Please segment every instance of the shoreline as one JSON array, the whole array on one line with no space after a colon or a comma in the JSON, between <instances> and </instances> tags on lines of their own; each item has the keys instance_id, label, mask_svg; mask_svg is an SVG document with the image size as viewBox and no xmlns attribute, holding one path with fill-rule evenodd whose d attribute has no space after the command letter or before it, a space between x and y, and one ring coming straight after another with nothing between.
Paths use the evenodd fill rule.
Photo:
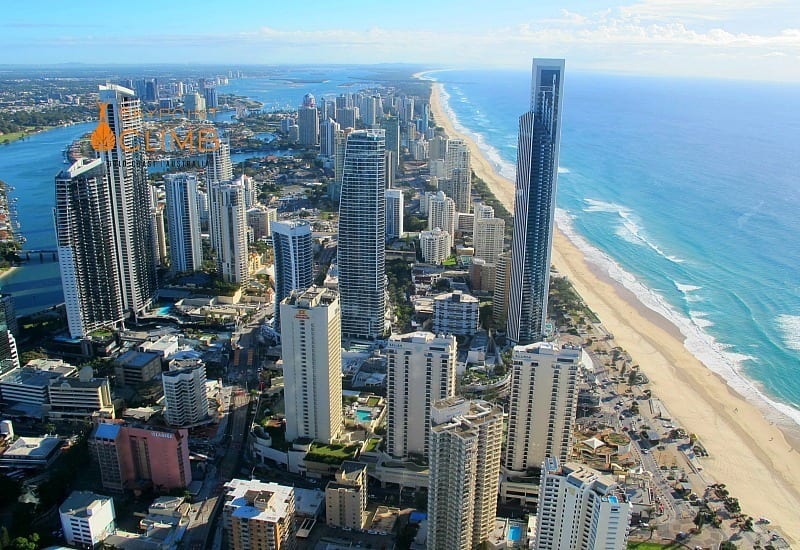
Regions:
<instances>
[{"instance_id":1,"label":"shoreline","mask_svg":"<svg viewBox=\"0 0 800 550\"><path fill-rule=\"evenodd\" d=\"M740 499L743 512L756 518L766 516L794 543L800 541L800 530L794 510L800 505L800 481L796 476L800 469L800 442L767 419L761 409L747 400L707 367L684 346L685 337L669 319L648 308L630 291L614 280L597 265L589 262L582 252L557 225L554 230L552 262L561 273L567 276L589 308L596 313L605 327L613 333L616 343L626 350L650 380L653 392L686 430L697 435L711 456L701 459L704 473L727 485L732 495ZM451 137L463 139L471 150L472 170L485 182L497 199L513 212L514 184L496 171L473 138L455 128L441 102L442 84L434 81L431 88L430 108L436 122Z\"/></svg>"}]
</instances>

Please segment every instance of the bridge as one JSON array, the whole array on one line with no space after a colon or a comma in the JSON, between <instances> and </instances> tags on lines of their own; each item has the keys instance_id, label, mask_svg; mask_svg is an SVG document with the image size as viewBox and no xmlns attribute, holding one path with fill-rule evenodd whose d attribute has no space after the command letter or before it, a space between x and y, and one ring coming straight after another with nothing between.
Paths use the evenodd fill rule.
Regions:
<instances>
[{"instance_id":1,"label":"bridge","mask_svg":"<svg viewBox=\"0 0 800 550\"><path fill-rule=\"evenodd\" d=\"M36 258L38 256L40 263L44 263L46 261L58 261L58 254L56 249L34 249L30 250L21 250L16 253L23 261L31 261L32 257Z\"/></svg>"}]
</instances>

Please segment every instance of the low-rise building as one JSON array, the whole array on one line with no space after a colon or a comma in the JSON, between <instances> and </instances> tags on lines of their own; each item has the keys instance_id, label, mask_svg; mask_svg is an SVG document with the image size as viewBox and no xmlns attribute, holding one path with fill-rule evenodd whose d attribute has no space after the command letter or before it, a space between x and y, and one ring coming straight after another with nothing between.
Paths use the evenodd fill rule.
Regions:
<instances>
[{"instance_id":1,"label":"low-rise building","mask_svg":"<svg viewBox=\"0 0 800 550\"><path fill-rule=\"evenodd\" d=\"M337 472L335 480L331 481L327 484L325 492L327 525L338 527L345 527L353 529L361 529L364 523L367 500L367 468L366 464L350 461L344 461Z\"/></svg>"},{"instance_id":2,"label":"low-rise building","mask_svg":"<svg viewBox=\"0 0 800 550\"><path fill-rule=\"evenodd\" d=\"M473 296L457 290L449 293L440 294L434 298L433 317L433 332L437 334L446 334L471 336L479 329L479 300Z\"/></svg>"},{"instance_id":3,"label":"low-rise building","mask_svg":"<svg viewBox=\"0 0 800 550\"><path fill-rule=\"evenodd\" d=\"M0 456L0 468L17 469L43 469L53 463L60 453L62 441L58 436L48 436L42 438L32 437L18 437Z\"/></svg>"},{"instance_id":4,"label":"low-rise building","mask_svg":"<svg viewBox=\"0 0 800 550\"><path fill-rule=\"evenodd\" d=\"M54 419L87 418L94 416L113 419L115 415L108 378L95 378L92 367L86 366L81 369L78 377L71 377L52 380L48 388L49 403L45 408L46 415Z\"/></svg>"},{"instance_id":5,"label":"low-rise building","mask_svg":"<svg viewBox=\"0 0 800 550\"><path fill-rule=\"evenodd\" d=\"M59 506L59 513L65 540L70 545L81 548L95 548L110 535L115 531L115 512L112 498L87 491L75 491Z\"/></svg>"},{"instance_id":6,"label":"low-rise building","mask_svg":"<svg viewBox=\"0 0 800 550\"><path fill-rule=\"evenodd\" d=\"M233 479L225 485L223 516L223 527L228 538L228 546L233 550L279 550L296 548L294 488L273 483L266 483L256 480Z\"/></svg>"},{"instance_id":7,"label":"low-rise building","mask_svg":"<svg viewBox=\"0 0 800 550\"><path fill-rule=\"evenodd\" d=\"M118 381L125 385L136 386L146 383L150 381L161 373L161 355L153 352L142 352L134 350L130 350L119 356L114 362L115 371Z\"/></svg>"}]
</instances>

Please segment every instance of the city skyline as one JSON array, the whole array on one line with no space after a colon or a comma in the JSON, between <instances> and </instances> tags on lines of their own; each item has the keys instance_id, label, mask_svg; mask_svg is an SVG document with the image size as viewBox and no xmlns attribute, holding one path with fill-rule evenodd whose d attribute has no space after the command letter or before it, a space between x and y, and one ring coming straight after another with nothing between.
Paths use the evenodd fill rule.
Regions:
<instances>
[{"instance_id":1,"label":"city skyline","mask_svg":"<svg viewBox=\"0 0 800 550\"><path fill-rule=\"evenodd\" d=\"M568 57L574 70L786 81L800 81L800 7L785 0L738 0L724 4L710 0L631 0L601 5L585 0L572 0L566 3L534 5L515 0L504 2L487 11L475 2L460 3L457 11L451 1L433 5L411 2L391 18L383 17L379 10L366 10L364 2L356 2L334 13L305 5L301 11L284 6L270 6L269 12L256 2L244 1L227 10L214 10L214 17L207 17L211 5L200 2L190 14L176 6L145 0L139 3L146 12L160 15L126 21L125 29L107 29L107 17L114 17L114 6L76 14L73 6L47 5L47 9L32 10L27 6L8 6L1 41L9 55L0 57L0 63L137 63L146 58L151 63L184 63L202 58L206 63L277 64L310 63L422 63L446 66L520 66L534 51L543 56ZM15 46L21 42L37 45L20 51ZM437 21L448 20L448 30L442 31ZM427 14L422 21L416 15L421 9ZM425 46L435 40L437 49Z\"/></svg>"}]
</instances>

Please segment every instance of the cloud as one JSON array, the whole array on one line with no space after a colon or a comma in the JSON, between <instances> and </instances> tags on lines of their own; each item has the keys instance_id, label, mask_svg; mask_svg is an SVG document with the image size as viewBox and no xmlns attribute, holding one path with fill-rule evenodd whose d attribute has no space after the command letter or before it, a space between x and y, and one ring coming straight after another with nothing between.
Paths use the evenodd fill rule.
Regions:
<instances>
[{"instance_id":1,"label":"cloud","mask_svg":"<svg viewBox=\"0 0 800 550\"><path fill-rule=\"evenodd\" d=\"M768 9L789 4L786 0L642 0L633 4L621 6L617 9L622 17L643 20L663 20L667 19L717 21L725 20L745 12Z\"/></svg>"}]
</instances>

